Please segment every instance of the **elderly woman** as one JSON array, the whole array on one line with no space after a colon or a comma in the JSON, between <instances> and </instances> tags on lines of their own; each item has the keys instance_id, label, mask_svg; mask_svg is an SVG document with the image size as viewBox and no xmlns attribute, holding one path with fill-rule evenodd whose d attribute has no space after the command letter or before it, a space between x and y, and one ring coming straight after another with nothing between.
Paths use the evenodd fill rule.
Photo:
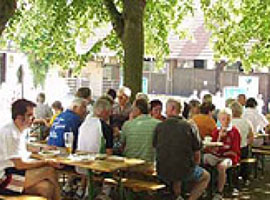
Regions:
<instances>
[{"instance_id":1,"label":"elderly woman","mask_svg":"<svg viewBox=\"0 0 270 200\"><path fill-rule=\"evenodd\" d=\"M230 107L232 110L232 125L236 127L239 131L241 136L241 155L243 155L243 154L242 150L247 148L248 145L253 143L254 137L253 132L253 128L251 122L243 118L242 117L243 112L243 108L239 102L235 101L232 103L231 103Z\"/></svg>"},{"instance_id":2,"label":"elderly woman","mask_svg":"<svg viewBox=\"0 0 270 200\"><path fill-rule=\"evenodd\" d=\"M217 127L212 133L212 141L216 142L217 141L223 143L223 146L215 148L209 150L210 153L205 154L204 158L204 162L209 165L217 167L218 175L218 190L213 199L216 200L222 199L222 195L224 187L226 180L226 170L233 165L237 164L240 159L240 147L241 137L238 129L231 125L232 113L231 109L227 108L220 110L218 117L222 127Z\"/></svg>"},{"instance_id":3,"label":"elderly woman","mask_svg":"<svg viewBox=\"0 0 270 200\"><path fill-rule=\"evenodd\" d=\"M241 136L241 158L243 159L248 157L248 145L252 144L253 142L254 137L252 128L252 124L247 120L241 117L243 112L243 108L242 106L239 102L235 101L230 104L230 109L231 107L233 116L232 121L232 125L236 127L239 131ZM240 173L244 180L245 181L247 181L248 175L247 170L247 166L243 166L243 168L241 164L241 169Z\"/></svg>"}]
</instances>

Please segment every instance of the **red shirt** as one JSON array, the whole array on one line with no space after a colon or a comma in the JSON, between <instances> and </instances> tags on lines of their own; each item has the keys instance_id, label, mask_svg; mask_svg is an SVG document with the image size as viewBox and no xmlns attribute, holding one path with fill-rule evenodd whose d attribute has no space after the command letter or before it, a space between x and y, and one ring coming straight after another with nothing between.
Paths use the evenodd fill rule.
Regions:
<instances>
[{"instance_id":1,"label":"red shirt","mask_svg":"<svg viewBox=\"0 0 270 200\"><path fill-rule=\"evenodd\" d=\"M227 132L226 136L222 137L220 141L221 143L222 141L224 145L223 146L218 148L217 155L220 157L224 157L229 158L232 160L233 164L234 165L238 163L240 159L240 149L241 137L239 132L237 128L233 127L232 128L232 129ZM212 133L212 141L216 142L218 140L220 129L216 128ZM228 152L231 151L235 153L235 154L224 155L225 152Z\"/></svg>"}]
</instances>

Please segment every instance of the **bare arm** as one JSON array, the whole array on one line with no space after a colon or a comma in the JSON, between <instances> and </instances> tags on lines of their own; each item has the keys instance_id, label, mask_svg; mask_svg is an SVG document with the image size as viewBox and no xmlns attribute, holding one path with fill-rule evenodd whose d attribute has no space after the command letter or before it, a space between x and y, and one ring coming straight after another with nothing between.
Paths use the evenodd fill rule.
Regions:
<instances>
[{"instance_id":1,"label":"bare arm","mask_svg":"<svg viewBox=\"0 0 270 200\"><path fill-rule=\"evenodd\" d=\"M106 154L108 155L112 155L113 153L113 149L106 149Z\"/></svg>"},{"instance_id":2,"label":"bare arm","mask_svg":"<svg viewBox=\"0 0 270 200\"><path fill-rule=\"evenodd\" d=\"M60 168L60 165L57 163L53 161L24 161L20 158L15 158L10 160L14 163L15 168L21 170L25 170L38 168L48 166L59 168Z\"/></svg>"},{"instance_id":3,"label":"bare arm","mask_svg":"<svg viewBox=\"0 0 270 200\"><path fill-rule=\"evenodd\" d=\"M194 160L195 164L199 165L201 160L201 152L200 151L196 151L194 154Z\"/></svg>"}]
</instances>

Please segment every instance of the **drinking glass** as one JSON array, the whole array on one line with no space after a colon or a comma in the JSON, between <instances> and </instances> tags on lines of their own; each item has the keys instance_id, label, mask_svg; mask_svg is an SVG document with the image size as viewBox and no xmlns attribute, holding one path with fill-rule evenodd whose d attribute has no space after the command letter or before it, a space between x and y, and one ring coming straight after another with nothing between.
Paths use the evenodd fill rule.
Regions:
<instances>
[{"instance_id":1,"label":"drinking glass","mask_svg":"<svg viewBox=\"0 0 270 200\"><path fill-rule=\"evenodd\" d=\"M65 132L64 135L65 146L68 154L70 155L72 154L73 140L74 139L73 136L73 132Z\"/></svg>"}]
</instances>

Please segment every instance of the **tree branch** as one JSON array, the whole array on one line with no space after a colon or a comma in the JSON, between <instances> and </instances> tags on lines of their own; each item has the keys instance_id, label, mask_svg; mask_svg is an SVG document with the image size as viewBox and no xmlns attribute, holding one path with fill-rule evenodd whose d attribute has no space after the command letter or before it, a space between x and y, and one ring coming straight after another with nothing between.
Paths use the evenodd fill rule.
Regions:
<instances>
[{"instance_id":1,"label":"tree branch","mask_svg":"<svg viewBox=\"0 0 270 200\"><path fill-rule=\"evenodd\" d=\"M116 32L117 36L121 39L123 35L124 31L124 21L121 13L117 10L116 6L113 1L114 0L104 0L104 3L110 15L113 27Z\"/></svg>"}]
</instances>

